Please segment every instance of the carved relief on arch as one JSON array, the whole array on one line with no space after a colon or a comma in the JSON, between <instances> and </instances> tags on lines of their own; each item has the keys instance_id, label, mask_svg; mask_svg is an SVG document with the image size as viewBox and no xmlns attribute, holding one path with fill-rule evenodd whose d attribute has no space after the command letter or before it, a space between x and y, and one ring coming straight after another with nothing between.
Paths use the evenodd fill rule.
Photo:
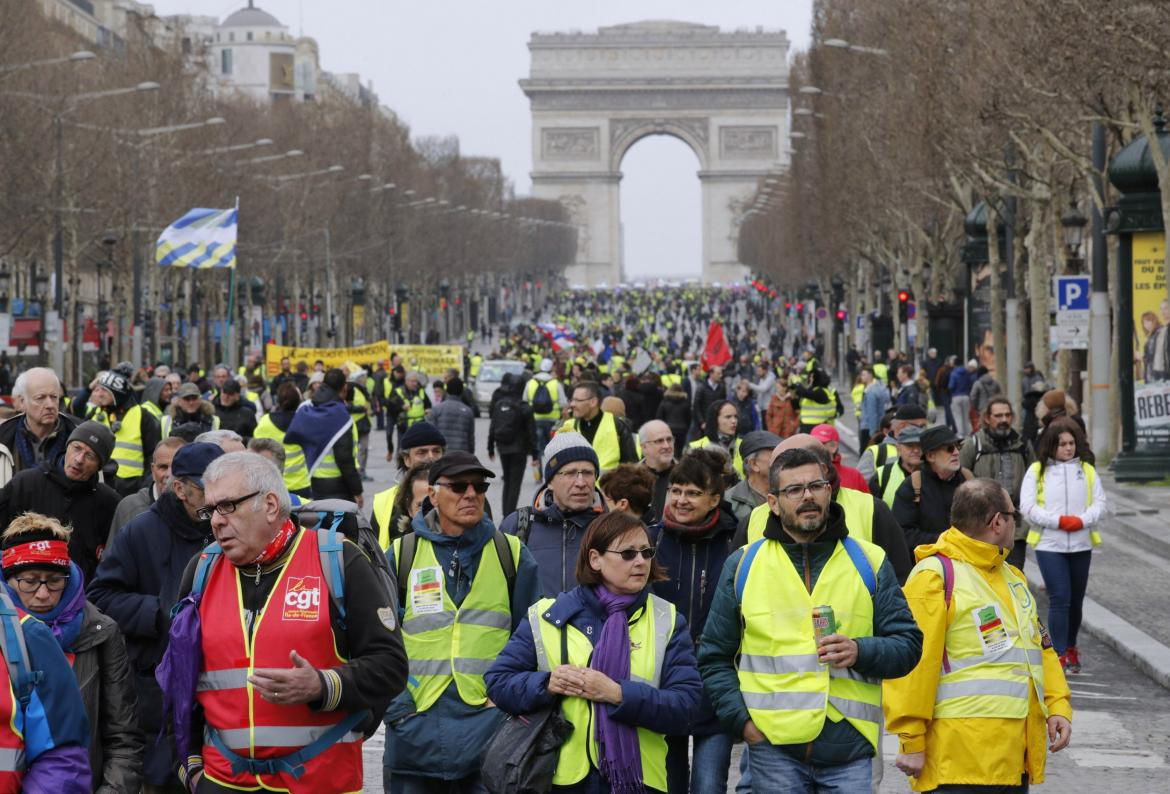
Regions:
<instances>
[{"instance_id":1,"label":"carved relief on arch","mask_svg":"<svg viewBox=\"0 0 1170 794\"><path fill-rule=\"evenodd\" d=\"M619 118L610 120L610 139L611 167L614 171L618 170L622 158L627 150L640 138L650 134L670 134L680 138L694 150L700 162L701 168L705 168L709 158L709 119L705 117L678 118Z\"/></svg>"},{"instance_id":2,"label":"carved relief on arch","mask_svg":"<svg viewBox=\"0 0 1170 794\"><path fill-rule=\"evenodd\" d=\"M558 197L559 202L566 208L569 216L569 222L577 226L577 262L587 261L590 238L586 198L578 194L565 194Z\"/></svg>"}]
</instances>

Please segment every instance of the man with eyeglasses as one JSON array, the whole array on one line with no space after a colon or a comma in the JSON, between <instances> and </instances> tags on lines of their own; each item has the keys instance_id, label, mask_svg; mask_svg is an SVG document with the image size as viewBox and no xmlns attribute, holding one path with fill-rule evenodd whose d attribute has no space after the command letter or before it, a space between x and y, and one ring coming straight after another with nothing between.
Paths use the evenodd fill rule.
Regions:
<instances>
[{"instance_id":1,"label":"man with eyeglasses","mask_svg":"<svg viewBox=\"0 0 1170 794\"><path fill-rule=\"evenodd\" d=\"M186 565L211 539L210 523L198 516L205 503L203 474L210 463L225 454L217 444L197 442L184 445L174 454L167 491L145 512L135 517L118 532L102 557L87 595L94 604L117 622L124 634L137 689L139 726L146 736L158 736L162 720L162 695L153 671L166 649L171 607L178 599L179 585ZM157 745L145 758L144 787L145 791L180 791L181 784L175 773L174 742L167 740Z\"/></svg>"},{"instance_id":2,"label":"man with eyeglasses","mask_svg":"<svg viewBox=\"0 0 1170 794\"><path fill-rule=\"evenodd\" d=\"M601 390L597 383L590 381L581 381L574 387L570 401L572 417L563 424L559 433L568 432L581 434L593 447L598 458L600 471L607 471L627 462L636 462L638 458L633 434L625 420L601 409Z\"/></svg>"},{"instance_id":3,"label":"man with eyeglasses","mask_svg":"<svg viewBox=\"0 0 1170 794\"><path fill-rule=\"evenodd\" d=\"M553 597L576 586L576 562L581 540L589 523L608 509L596 486L600 468L597 453L584 437L577 433L561 431L546 446L544 464L544 483L538 492L535 505L523 507L503 519L500 526L502 532L519 537L531 553L539 570L540 596Z\"/></svg>"},{"instance_id":4,"label":"man with eyeglasses","mask_svg":"<svg viewBox=\"0 0 1170 794\"><path fill-rule=\"evenodd\" d=\"M487 698L483 676L539 595L536 562L518 538L499 532L485 513L487 479L496 476L469 452L451 451L432 464L428 474L429 497L435 509L414 518L412 534L396 539L387 555L391 570L396 571L401 601L402 631L410 672L406 688L385 711L386 741L383 773L389 776L389 791L401 794L479 791L479 767L484 748L504 716Z\"/></svg>"},{"instance_id":5,"label":"man with eyeglasses","mask_svg":"<svg viewBox=\"0 0 1170 794\"><path fill-rule=\"evenodd\" d=\"M832 488L818 457L804 448L781 451L769 469L768 516L763 538L732 554L722 569L700 645L698 661L706 690L725 729L746 739L752 790L793 792L842 791L870 791L872 758L880 756L881 680L905 675L917 664L923 641L891 566L880 547L854 537L846 526L843 508L832 501Z\"/></svg>"},{"instance_id":6,"label":"man with eyeglasses","mask_svg":"<svg viewBox=\"0 0 1170 794\"><path fill-rule=\"evenodd\" d=\"M1071 735L1070 693L1060 661L1038 616L1035 600L1021 571L1006 562L1020 517L1007 491L992 479L976 478L957 487L951 507L951 524L935 543L916 548L917 563L905 587L907 601L924 638L921 659L910 675L883 684L883 706L889 732L900 737L896 767L907 775L914 791L1024 791L1043 780L1047 752L1056 753L1068 746Z\"/></svg>"},{"instance_id":7,"label":"man with eyeglasses","mask_svg":"<svg viewBox=\"0 0 1170 794\"><path fill-rule=\"evenodd\" d=\"M60 404L64 391L54 370L42 367L34 367L19 374L13 388L13 396L21 413L0 424L0 443L11 453L13 473L38 466L46 460L55 465L64 455L66 440L81 420L60 411Z\"/></svg>"},{"instance_id":8,"label":"man with eyeglasses","mask_svg":"<svg viewBox=\"0 0 1170 794\"><path fill-rule=\"evenodd\" d=\"M923 461L919 468L911 473L895 492L893 514L905 533L908 547L913 550L920 545L934 543L942 532L951 526L951 506L957 489L966 481L973 477L971 471L961 466L960 459L961 438L945 424L926 428L920 439Z\"/></svg>"},{"instance_id":9,"label":"man with eyeglasses","mask_svg":"<svg viewBox=\"0 0 1170 794\"><path fill-rule=\"evenodd\" d=\"M98 422L88 421L78 426L69 436L63 459L54 465L44 460L37 468L20 471L0 492L0 527L6 527L16 517L29 511L58 519L62 524L72 527L69 543L70 556L84 574L86 582L91 581L106 543L110 525L121 497L110 487L99 481L99 473L113 454L115 439L110 430Z\"/></svg>"},{"instance_id":10,"label":"man with eyeglasses","mask_svg":"<svg viewBox=\"0 0 1170 794\"><path fill-rule=\"evenodd\" d=\"M342 539L339 554L325 544L336 540L314 529L302 529L291 517L291 501L281 473L272 462L247 451L218 456L203 472L205 502L197 514L209 521L216 544L187 563L179 589L180 597L192 591L201 564L199 592L197 636L177 629L166 658L181 670L180 659L199 669L198 691L186 691L191 682L169 675L164 685L168 698L195 697L200 707L192 716L189 735L196 738L183 761L182 773L193 791L224 792L264 788L324 793L362 790L362 735L372 735L391 700L404 688L408 671L392 595L379 581L369 560L353 542ZM329 586L341 579L340 593Z\"/></svg>"},{"instance_id":11,"label":"man with eyeglasses","mask_svg":"<svg viewBox=\"0 0 1170 794\"><path fill-rule=\"evenodd\" d=\"M669 487L669 478L675 464L674 454L675 448L675 439L670 427L662 420L654 419L643 424L638 432L643 457L640 463L655 476L655 484L648 521L654 522L661 519Z\"/></svg>"}]
</instances>

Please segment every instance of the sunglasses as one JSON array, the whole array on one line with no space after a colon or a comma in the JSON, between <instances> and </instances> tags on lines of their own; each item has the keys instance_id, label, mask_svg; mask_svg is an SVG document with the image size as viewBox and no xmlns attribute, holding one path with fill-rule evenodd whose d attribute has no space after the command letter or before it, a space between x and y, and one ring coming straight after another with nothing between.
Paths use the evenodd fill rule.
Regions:
<instances>
[{"instance_id":1,"label":"sunglasses","mask_svg":"<svg viewBox=\"0 0 1170 794\"><path fill-rule=\"evenodd\" d=\"M434 484L440 486L450 489L452 493L461 495L466 493L469 487L474 489L475 493L481 495L485 493L488 489L490 484L485 481L453 481L443 482L439 481Z\"/></svg>"},{"instance_id":2,"label":"sunglasses","mask_svg":"<svg viewBox=\"0 0 1170 794\"><path fill-rule=\"evenodd\" d=\"M652 559L656 553L656 548L652 546L640 549L611 550L607 548L604 553L618 554L626 563L632 561L639 555L646 560Z\"/></svg>"}]
</instances>

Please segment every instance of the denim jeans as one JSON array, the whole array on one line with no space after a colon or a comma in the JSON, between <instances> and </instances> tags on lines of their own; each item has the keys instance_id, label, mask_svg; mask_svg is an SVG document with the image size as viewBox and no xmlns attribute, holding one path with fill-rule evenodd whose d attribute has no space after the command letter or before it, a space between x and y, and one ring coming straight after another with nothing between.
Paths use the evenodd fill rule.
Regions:
<instances>
[{"instance_id":1,"label":"denim jeans","mask_svg":"<svg viewBox=\"0 0 1170 794\"><path fill-rule=\"evenodd\" d=\"M711 735L693 736L667 736L668 754L667 766L669 794L726 794L731 752L734 741L730 734L716 733ZM693 750L689 745L693 738Z\"/></svg>"},{"instance_id":2,"label":"denim jeans","mask_svg":"<svg viewBox=\"0 0 1170 794\"><path fill-rule=\"evenodd\" d=\"M543 464L544 450L549 440L551 432L557 424L557 420L534 420L534 447Z\"/></svg>"},{"instance_id":3,"label":"denim jeans","mask_svg":"<svg viewBox=\"0 0 1170 794\"><path fill-rule=\"evenodd\" d=\"M445 780L438 778L429 778L396 773L391 776L384 767L384 790L392 794L487 794L486 790L479 781L479 774L456 780Z\"/></svg>"},{"instance_id":4,"label":"denim jeans","mask_svg":"<svg viewBox=\"0 0 1170 794\"><path fill-rule=\"evenodd\" d=\"M779 748L766 742L762 742L751 746L750 759L753 791L788 792L795 794L856 794L871 790L872 759L867 757L832 767L817 767L792 759Z\"/></svg>"},{"instance_id":5,"label":"denim jeans","mask_svg":"<svg viewBox=\"0 0 1170 794\"><path fill-rule=\"evenodd\" d=\"M1063 654L1070 645L1075 647L1082 618L1082 606L1086 591L1092 552L1087 550L1073 553L1037 551L1036 556L1048 595L1049 602L1048 627L1056 654Z\"/></svg>"}]
</instances>

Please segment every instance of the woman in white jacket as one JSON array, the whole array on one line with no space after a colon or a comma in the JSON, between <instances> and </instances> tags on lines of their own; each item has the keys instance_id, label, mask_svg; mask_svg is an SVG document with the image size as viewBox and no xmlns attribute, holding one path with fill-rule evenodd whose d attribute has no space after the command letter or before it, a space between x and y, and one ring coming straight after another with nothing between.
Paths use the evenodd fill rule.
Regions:
<instances>
[{"instance_id":1,"label":"woman in white jacket","mask_svg":"<svg viewBox=\"0 0 1170 794\"><path fill-rule=\"evenodd\" d=\"M1080 426L1065 417L1052 422L1037 441L1037 461L1027 470L1021 486L1020 505L1022 514L1031 526L1027 541L1033 545L1049 598L1048 626L1054 648L1068 672L1080 672L1080 661L1076 645L1090 565L1092 548L1100 542L1097 526L1106 512L1106 494L1091 462L1092 456Z\"/></svg>"}]
</instances>

